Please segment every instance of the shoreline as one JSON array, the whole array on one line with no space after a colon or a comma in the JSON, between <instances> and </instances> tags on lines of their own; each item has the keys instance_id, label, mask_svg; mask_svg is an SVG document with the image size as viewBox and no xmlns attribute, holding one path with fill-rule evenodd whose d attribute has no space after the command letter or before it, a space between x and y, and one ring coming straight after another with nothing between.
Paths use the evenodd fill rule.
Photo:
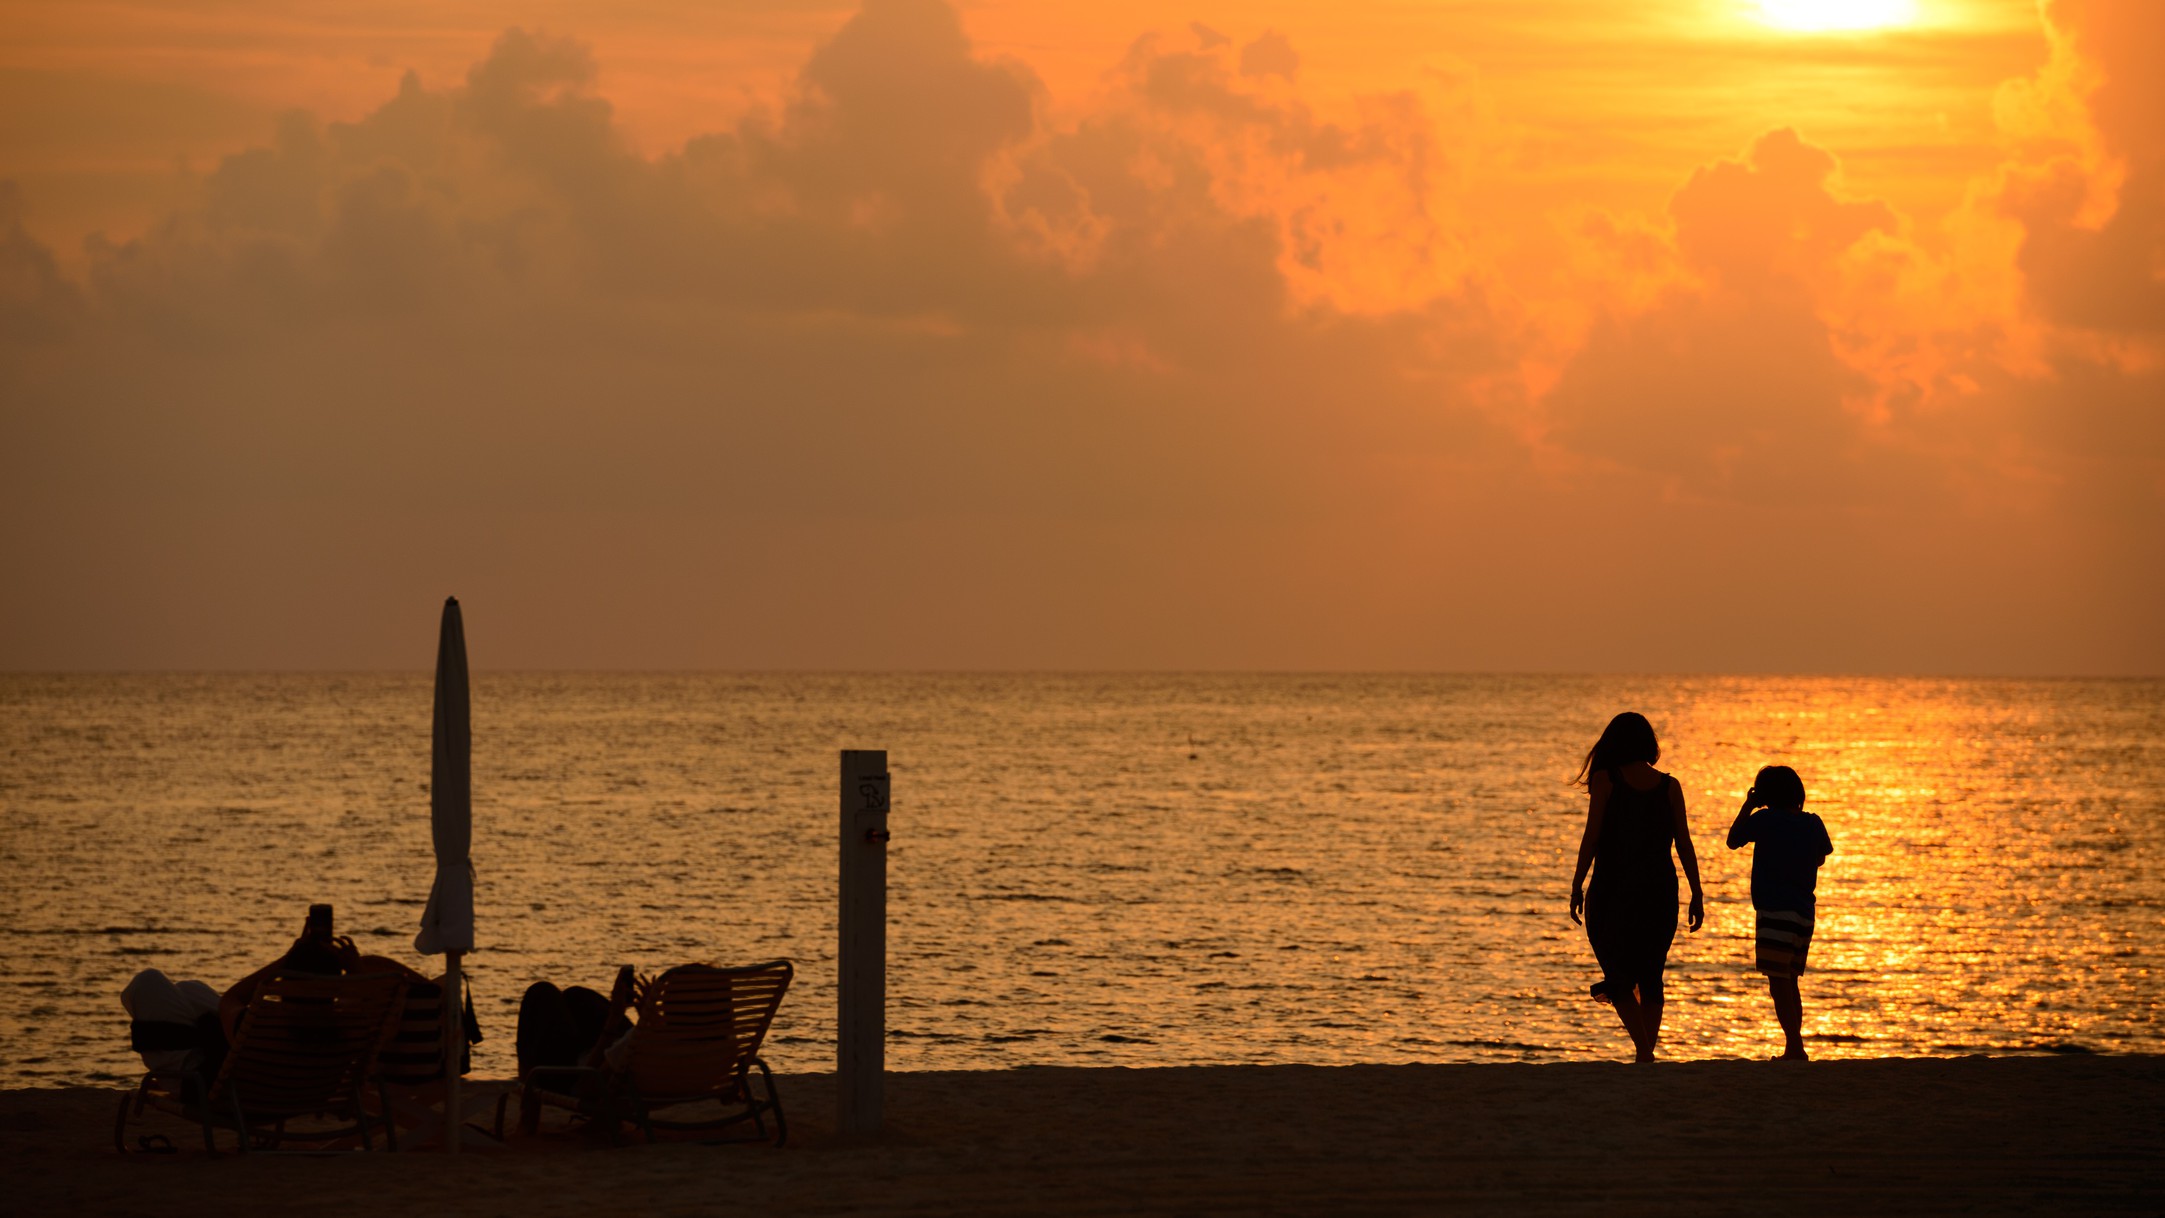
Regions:
<instances>
[{"instance_id":1,"label":"shoreline","mask_svg":"<svg viewBox=\"0 0 2165 1218\"><path fill-rule=\"evenodd\" d=\"M1425 1213L1442 1206L1524 1214L1583 1212L1909 1213L2044 1210L2156 1214L2165 1200L2165 1056L2031 1056L1845 1059L1800 1064L1728 1060L1665 1063L1649 1068L1613 1063L1055 1068L890 1074L885 1133L847 1142L833 1134L833 1076L801 1073L780 1080L791 1123L790 1146L602 1145L572 1133L516 1142L503 1153L296 1157L116 1156L109 1135L118 1087L0 1090L0 1141L11 1211L27 1215L73 1213L425 1212L552 1214L739 1212L750 1213Z\"/></svg>"}]
</instances>

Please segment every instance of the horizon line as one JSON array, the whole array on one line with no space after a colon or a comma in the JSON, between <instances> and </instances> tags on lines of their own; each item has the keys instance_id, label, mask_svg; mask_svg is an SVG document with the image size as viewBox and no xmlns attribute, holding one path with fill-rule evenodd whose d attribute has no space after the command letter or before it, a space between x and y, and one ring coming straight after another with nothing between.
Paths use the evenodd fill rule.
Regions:
<instances>
[{"instance_id":1,"label":"horizon line","mask_svg":"<svg viewBox=\"0 0 2165 1218\"><path fill-rule=\"evenodd\" d=\"M706 667L475 667L474 675L536 676L947 677L1306 677L1703 679L1710 678L1861 680L2061 681L2165 682L2165 672L2143 673L2059 672L1964 672L1905 670L1529 669L1312 668L930 667L859 668L767 667L726 668ZM348 668L186 667L164 668L0 668L0 677L120 677L124 676L279 677L431 676L433 666Z\"/></svg>"}]
</instances>

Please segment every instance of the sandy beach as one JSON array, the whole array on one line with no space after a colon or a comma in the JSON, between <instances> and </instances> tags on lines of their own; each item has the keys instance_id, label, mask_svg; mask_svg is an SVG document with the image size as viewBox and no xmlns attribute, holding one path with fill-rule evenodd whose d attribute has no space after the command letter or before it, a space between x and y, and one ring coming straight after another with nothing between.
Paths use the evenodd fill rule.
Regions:
<instances>
[{"instance_id":1,"label":"sandy beach","mask_svg":"<svg viewBox=\"0 0 2165 1218\"><path fill-rule=\"evenodd\" d=\"M2073 1056L1829 1061L1800 1066L1728 1060L1636 1067L1608 1064L1072 1069L908 1073L889 1077L889 1131L856 1143L833 1134L831 1076L798 1074L783 1081L793 1120L789 1147L676 1145L604 1147L577 1135L544 1136L495 1154L295 1157L116 1156L108 1143L114 1091L84 1088L0 1092L8 1213L27 1215L153 1213L464 1214L1426 1213L1442 1209L1521 1213L2157 1213L2165 1201L2165 1058Z\"/></svg>"}]
</instances>

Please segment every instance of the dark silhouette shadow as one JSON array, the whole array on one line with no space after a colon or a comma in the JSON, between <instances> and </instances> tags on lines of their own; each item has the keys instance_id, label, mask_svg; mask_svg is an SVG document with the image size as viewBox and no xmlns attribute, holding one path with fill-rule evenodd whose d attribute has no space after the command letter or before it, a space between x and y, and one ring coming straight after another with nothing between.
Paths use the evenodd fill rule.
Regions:
<instances>
[{"instance_id":1,"label":"dark silhouette shadow","mask_svg":"<svg viewBox=\"0 0 2165 1218\"><path fill-rule=\"evenodd\" d=\"M1726 837L1731 850L1755 843L1750 889L1756 916L1756 965L1767 976L1770 995L1786 1040L1782 1059L1805 1061L1799 979L1805 967L1816 915L1816 881L1819 868L1834 849L1821 818L1802 809L1807 795L1799 775L1787 765L1761 768Z\"/></svg>"},{"instance_id":2,"label":"dark silhouette shadow","mask_svg":"<svg viewBox=\"0 0 2165 1218\"><path fill-rule=\"evenodd\" d=\"M1576 780L1588 787L1589 805L1573 881L1570 910L1574 923L1583 921L1603 976L1591 989L1592 997L1611 1004L1633 1042L1639 1063L1655 1060L1665 1000L1663 975L1677 923L1677 878L1671 851L1681 860L1691 891L1689 930L1697 932L1704 920L1703 892L1681 787L1674 778L1653 768L1661 753L1651 723L1634 711L1614 717L1591 750Z\"/></svg>"}]
</instances>

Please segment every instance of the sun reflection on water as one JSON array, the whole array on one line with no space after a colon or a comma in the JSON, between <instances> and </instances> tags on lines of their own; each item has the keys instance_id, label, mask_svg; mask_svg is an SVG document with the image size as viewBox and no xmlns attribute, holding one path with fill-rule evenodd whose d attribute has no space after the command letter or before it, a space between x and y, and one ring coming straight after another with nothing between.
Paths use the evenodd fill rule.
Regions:
<instances>
[{"instance_id":1,"label":"sun reflection on water","mask_svg":"<svg viewBox=\"0 0 2165 1218\"><path fill-rule=\"evenodd\" d=\"M1755 693L1728 687L1688 708L1676 730L1684 740L1710 736L1718 743L1692 758L1730 781L1703 784L1709 834L1720 832L1734 808L1718 801L1747 782L1755 760L1779 758L1801 771L1838 847L1823 874L1807 1009L1822 1040L1861 1051L1967 1051L2027 1046L2065 1051L2156 1043L2159 889L2124 854L2156 858L2158 835L2123 831L2130 810L2156 811L2159 766L2155 684L1873 682L1775 682ZM1736 1029L1716 1041L1747 1054L1764 1042ZM1728 937L1744 953L1749 910L1740 908ZM1810 705L1793 711L1763 708L1769 700ZM2103 994L2114 994L2108 1019L2098 1019Z\"/></svg>"}]
</instances>

